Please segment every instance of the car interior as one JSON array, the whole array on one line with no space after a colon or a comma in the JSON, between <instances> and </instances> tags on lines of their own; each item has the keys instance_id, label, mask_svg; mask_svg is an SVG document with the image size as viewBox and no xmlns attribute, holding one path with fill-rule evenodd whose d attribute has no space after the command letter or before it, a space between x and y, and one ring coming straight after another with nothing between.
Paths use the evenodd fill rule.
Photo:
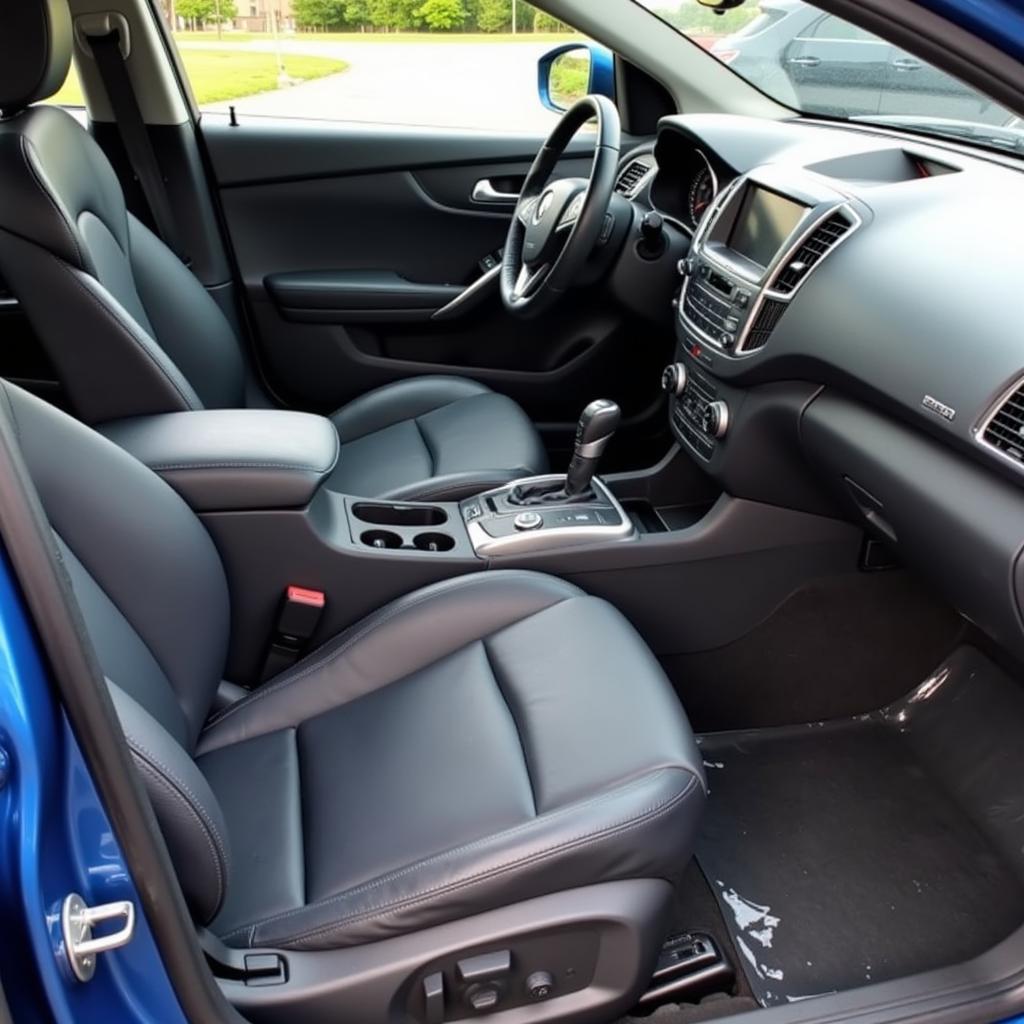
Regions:
<instances>
[{"instance_id":1,"label":"car interior","mask_svg":"<svg viewBox=\"0 0 1024 1024\"><path fill-rule=\"evenodd\" d=\"M178 912L224 1007L262 1022L693 1022L737 1016L765 1021L957 1019L957 1002L988 998L991 1020L1024 956L1024 355L1014 309L1024 250L1024 166L999 127L985 135L801 113L781 104L634 0L543 5L615 54L614 96L592 91L564 111L549 137L197 112L170 33L148 0L26 0L0 7L0 435L31 482L53 557L100 671L88 700L113 712L171 868L163 912ZM83 111L48 104L74 60L87 100Z\"/></svg>"}]
</instances>

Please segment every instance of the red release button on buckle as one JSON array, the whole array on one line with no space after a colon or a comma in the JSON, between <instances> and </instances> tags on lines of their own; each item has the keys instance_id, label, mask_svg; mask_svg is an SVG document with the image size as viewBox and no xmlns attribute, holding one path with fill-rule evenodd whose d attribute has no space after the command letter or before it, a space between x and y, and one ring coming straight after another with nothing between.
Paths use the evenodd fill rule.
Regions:
<instances>
[{"instance_id":1,"label":"red release button on buckle","mask_svg":"<svg viewBox=\"0 0 1024 1024\"><path fill-rule=\"evenodd\" d=\"M304 588L296 586L289 586L287 589L287 601L322 608L325 606L325 596L324 592Z\"/></svg>"}]
</instances>

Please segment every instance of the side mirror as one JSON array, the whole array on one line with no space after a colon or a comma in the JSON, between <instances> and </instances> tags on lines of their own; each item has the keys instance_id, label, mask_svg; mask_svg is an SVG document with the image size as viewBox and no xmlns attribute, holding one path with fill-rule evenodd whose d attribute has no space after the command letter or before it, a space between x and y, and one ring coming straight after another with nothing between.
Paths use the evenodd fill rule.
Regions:
<instances>
[{"instance_id":1,"label":"side mirror","mask_svg":"<svg viewBox=\"0 0 1024 1024\"><path fill-rule=\"evenodd\" d=\"M570 43L556 47L541 57L538 63L538 86L541 103L544 107L557 113L563 112L584 95L599 94L615 100L614 56L609 50L595 44Z\"/></svg>"}]
</instances>

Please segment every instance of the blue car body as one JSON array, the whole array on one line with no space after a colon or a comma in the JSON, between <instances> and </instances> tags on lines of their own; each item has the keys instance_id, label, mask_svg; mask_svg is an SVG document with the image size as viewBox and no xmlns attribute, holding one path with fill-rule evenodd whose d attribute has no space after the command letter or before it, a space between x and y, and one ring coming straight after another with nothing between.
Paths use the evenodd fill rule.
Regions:
<instances>
[{"instance_id":1,"label":"blue car body","mask_svg":"<svg viewBox=\"0 0 1024 1024\"><path fill-rule=\"evenodd\" d=\"M4 927L1 969L10 1010L16 1021L101 1022L174 1022L185 1021L145 917L137 917L133 942L105 956L92 984L77 983L68 969L60 929L60 903L69 892L79 892L90 905L126 899L140 905L133 880L74 736L50 686L45 665L16 580L6 556L0 552L0 919ZM1024 6L1017 0L920 0L919 6L936 12L1024 64ZM613 89L608 65L600 60L595 68L597 92Z\"/></svg>"}]
</instances>

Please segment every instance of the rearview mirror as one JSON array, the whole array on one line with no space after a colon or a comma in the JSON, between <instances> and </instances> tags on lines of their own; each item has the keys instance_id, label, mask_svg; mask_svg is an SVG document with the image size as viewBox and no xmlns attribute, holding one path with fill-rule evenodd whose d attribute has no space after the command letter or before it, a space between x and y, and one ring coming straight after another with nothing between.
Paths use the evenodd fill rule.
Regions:
<instances>
[{"instance_id":1,"label":"rearview mirror","mask_svg":"<svg viewBox=\"0 0 1024 1024\"><path fill-rule=\"evenodd\" d=\"M745 0L698 0L698 3L706 7L714 9L717 13L723 13L728 10L736 8L744 4Z\"/></svg>"},{"instance_id":2,"label":"rearview mirror","mask_svg":"<svg viewBox=\"0 0 1024 1024\"><path fill-rule=\"evenodd\" d=\"M538 66L538 84L541 102L547 109L560 113L566 110L582 97L589 94L603 95L615 101L614 58L611 52L595 44L571 43L556 47L541 57Z\"/></svg>"}]
</instances>

